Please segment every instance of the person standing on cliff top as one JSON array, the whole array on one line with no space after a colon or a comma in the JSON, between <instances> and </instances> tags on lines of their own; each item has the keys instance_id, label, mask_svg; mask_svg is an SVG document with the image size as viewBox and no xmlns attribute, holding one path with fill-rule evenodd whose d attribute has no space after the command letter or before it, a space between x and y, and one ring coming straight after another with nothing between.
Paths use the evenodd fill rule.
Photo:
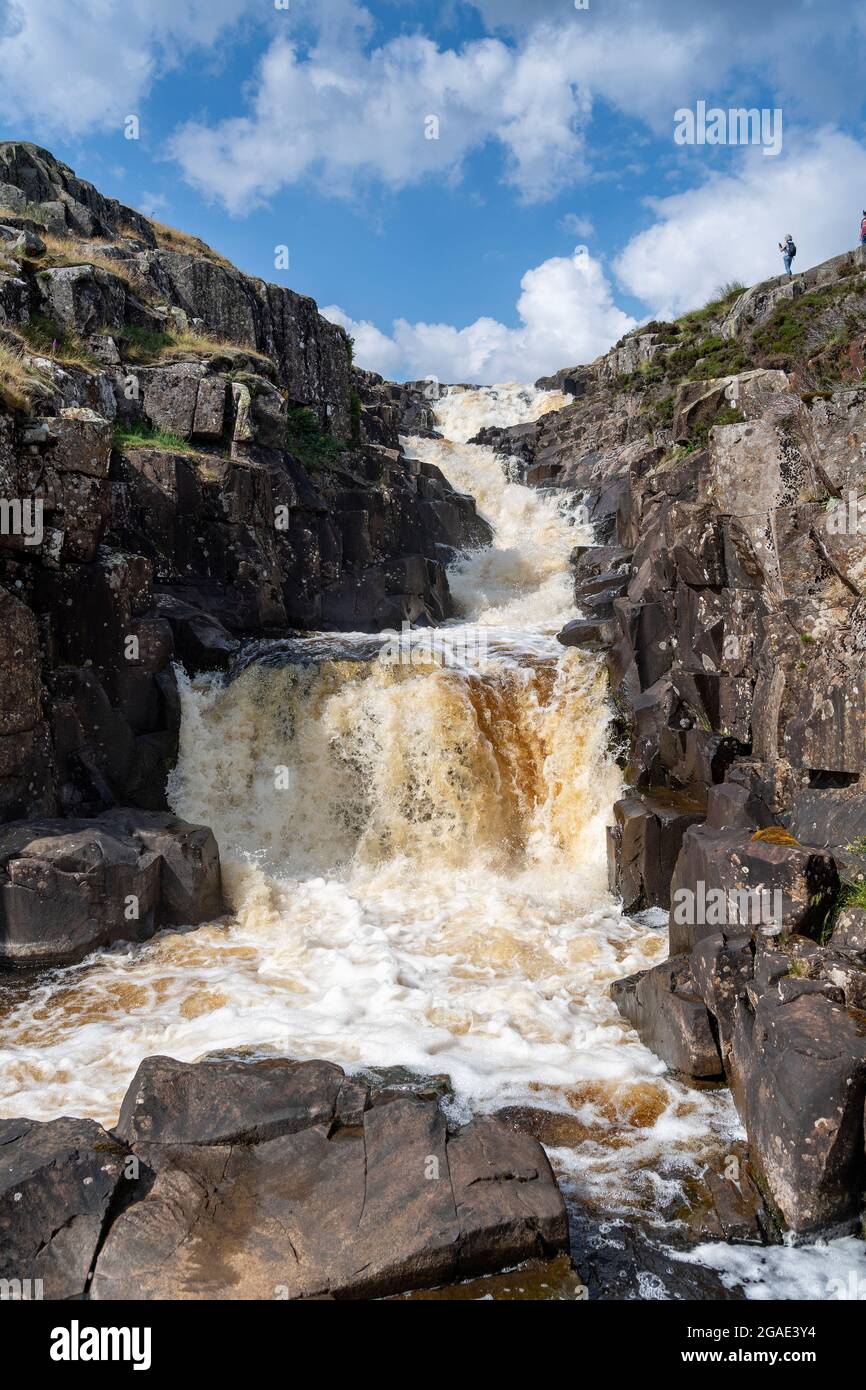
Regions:
<instances>
[{"instance_id":1,"label":"person standing on cliff top","mask_svg":"<svg viewBox=\"0 0 866 1390\"><path fill-rule=\"evenodd\" d=\"M783 256L784 268L789 277L792 275L792 262L796 254L796 247L793 241L791 234L787 234L784 242L779 244L779 249Z\"/></svg>"},{"instance_id":2,"label":"person standing on cliff top","mask_svg":"<svg viewBox=\"0 0 866 1390\"><path fill-rule=\"evenodd\" d=\"M860 226L860 244L862 245L866 244L866 210L864 208Z\"/></svg>"}]
</instances>

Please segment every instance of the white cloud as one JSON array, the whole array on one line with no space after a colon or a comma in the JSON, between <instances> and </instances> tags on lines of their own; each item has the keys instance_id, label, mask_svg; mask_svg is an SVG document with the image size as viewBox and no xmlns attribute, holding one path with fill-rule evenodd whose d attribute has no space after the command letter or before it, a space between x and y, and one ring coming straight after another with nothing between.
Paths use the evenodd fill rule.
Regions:
<instances>
[{"instance_id":1,"label":"white cloud","mask_svg":"<svg viewBox=\"0 0 866 1390\"><path fill-rule=\"evenodd\" d=\"M127 114L141 114L142 105L159 75L180 65L191 49L208 48L249 10L255 0L148 0L144 3L114 3L105 0L9 0L0 13L0 115L15 128L31 123L45 134L79 135L97 127L119 125Z\"/></svg>"},{"instance_id":2,"label":"white cloud","mask_svg":"<svg viewBox=\"0 0 866 1390\"><path fill-rule=\"evenodd\" d=\"M554 257L525 272L517 305L520 326L514 329L486 316L461 329L448 324L396 320L391 338L367 322L357 323L334 305L322 311L326 317L341 323L356 339L355 358L359 365L387 376L409 379L434 375L444 382L492 383L512 379L529 381L562 367L592 360L635 325L635 321L613 304L611 289L600 262L580 246L571 257Z\"/></svg>"},{"instance_id":3,"label":"white cloud","mask_svg":"<svg viewBox=\"0 0 866 1390\"><path fill-rule=\"evenodd\" d=\"M164 194L144 191L137 201L137 209L148 218L156 218L165 213L169 206L168 198Z\"/></svg>"},{"instance_id":4,"label":"white cloud","mask_svg":"<svg viewBox=\"0 0 866 1390\"><path fill-rule=\"evenodd\" d=\"M317 30L313 47L304 47L293 29L276 36L247 88L245 113L215 122L192 121L177 132L170 148L189 182L239 214L304 177L315 177L330 194L351 195L369 179L397 190L431 177L458 180L467 154L491 142L504 154L504 177L526 202L547 198L583 178L592 163L587 144L593 100L598 100L672 138L674 110L701 98L724 106L768 85L785 95L787 121L799 102L826 113L836 105L860 101L856 57L862 50L864 18L805 0L765 0L756 12L753 0L733 0L714 11L691 0L665 0L664 6L648 7L644 0L612 0L597 11L575 12L565 0L521 6L525 18L510 41L488 37L454 49L441 48L420 33L402 35L375 46L372 16L351 0L298 0L303 15ZM495 0L481 7L489 21L513 22L518 7ZM425 120L439 119L439 139L425 139ZM624 165L629 155L625 146L617 154ZM824 61L812 57L820 43Z\"/></svg>"},{"instance_id":5,"label":"white cloud","mask_svg":"<svg viewBox=\"0 0 866 1390\"><path fill-rule=\"evenodd\" d=\"M788 131L785 150L777 160L765 160L758 149L744 149L737 173L711 176L699 188L650 203L658 220L631 239L613 265L620 286L648 306L648 317L673 317L709 300L723 283L737 278L749 285L782 272L778 243L789 230L798 244L797 269L804 269L856 244L866 179L866 148L842 132L826 129L803 139ZM486 316L463 328L443 323L396 321L390 337L369 323L355 324L341 309L323 311L355 334L358 363L392 377L422 377L432 373L444 381L492 382L515 378L527 381L562 367L591 361L637 323L618 307L600 261L580 247L573 256L552 258L525 273L517 306L520 326L513 328Z\"/></svg>"},{"instance_id":6,"label":"white cloud","mask_svg":"<svg viewBox=\"0 0 866 1390\"><path fill-rule=\"evenodd\" d=\"M331 305L320 308L319 312L327 319L342 326L354 339L354 360L360 367L377 372L390 379L394 379L401 371L403 364L403 354L396 342L367 320L355 321L338 306Z\"/></svg>"},{"instance_id":7,"label":"white cloud","mask_svg":"<svg viewBox=\"0 0 866 1390\"><path fill-rule=\"evenodd\" d=\"M176 132L169 147L189 182L236 213L248 211L281 188L311 175L332 195L351 196L365 179L374 178L396 190L435 176L449 181L457 178L466 155L495 139L506 152L506 177L527 200L548 197L583 170L582 131L590 113L586 95L568 79L546 80L550 61L547 45L536 37L520 52L496 39L481 39L456 50L442 50L421 34L401 36L369 52L364 49L366 27L343 27L338 45L332 27L323 25L316 48L306 52L288 36L277 35L262 59L254 81L249 113L215 123L189 122Z\"/></svg>"},{"instance_id":8,"label":"white cloud","mask_svg":"<svg viewBox=\"0 0 866 1390\"><path fill-rule=\"evenodd\" d=\"M560 220L558 224L559 228L569 234L589 239L595 235L595 229L591 220L576 213L567 213Z\"/></svg>"},{"instance_id":9,"label":"white cloud","mask_svg":"<svg viewBox=\"0 0 866 1390\"><path fill-rule=\"evenodd\" d=\"M806 138L786 129L784 153L775 160L764 159L759 150L744 149L737 173L712 177L695 190L650 202L658 221L631 239L613 266L620 284L650 306L653 316L672 317L708 300L720 285L736 278L749 285L783 272L777 245L790 230L799 249L794 268L802 270L856 244L866 179L866 148L844 133L827 129Z\"/></svg>"}]
</instances>

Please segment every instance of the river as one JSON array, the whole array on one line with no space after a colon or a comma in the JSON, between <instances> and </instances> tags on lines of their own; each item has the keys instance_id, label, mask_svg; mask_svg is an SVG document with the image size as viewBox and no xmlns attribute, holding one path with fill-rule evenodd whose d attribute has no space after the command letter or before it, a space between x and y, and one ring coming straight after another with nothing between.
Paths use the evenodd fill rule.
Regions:
<instances>
[{"instance_id":1,"label":"river","mask_svg":"<svg viewBox=\"0 0 866 1390\"><path fill-rule=\"evenodd\" d=\"M621 782L611 751L604 662L558 644L554 634L573 613L569 553L590 535L565 495L510 483L494 451L466 443L483 425L523 422L562 404L562 397L514 385L448 392L437 406L441 440L405 438L406 453L439 466L457 489L471 493L495 531L494 546L459 558L448 576L462 615L441 630L386 636L318 634L255 646L255 658L231 676L182 676L181 754L170 787L171 806L184 818L212 826L220 846L230 917L192 931L168 931L144 945L102 952L8 996L2 1008L0 1112L46 1119L67 1112L113 1124L124 1092L142 1057L157 1052L192 1061L219 1048L331 1059L350 1069L395 1066L450 1077L452 1117L506 1108L541 1136L572 1204L615 1232L622 1222L693 1246L706 1200L699 1174L741 1134L727 1090L689 1085L671 1076L622 1020L607 994L610 981L664 958L668 938L659 914L637 922L624 916L606 889L604 828ZM704 1246L697 1258L766 1293L765 1269L749 1251L729 1257Z\"/></svg>"}]
</instances>

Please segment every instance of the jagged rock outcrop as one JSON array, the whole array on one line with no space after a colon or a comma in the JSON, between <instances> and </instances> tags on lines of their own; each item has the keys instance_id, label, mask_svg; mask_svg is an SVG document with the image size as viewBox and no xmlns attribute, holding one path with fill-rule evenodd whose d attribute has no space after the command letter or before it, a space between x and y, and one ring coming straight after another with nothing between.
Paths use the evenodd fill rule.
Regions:
<instances>
[{"instance_id":1,"label":"jagged rock outcrop","mask_svg":"<svg viewBox=\"0 0 866 1390\"><path fill-rule=\"evenodd\" d=\"M610 883L629 911L655 906L670 909L670 959L613 987L619 1009L670 1067L700 1078L725 1073L746 1128L755 1177L780 1227L802 1234L854 1228L866 1198L863 1058L866 943L859 914L866 908L866 622L866 377L866 252L862 247L794 277L735 292L673 324L647 324L596 363L538 383L573 393L570 405L490 440L526 482L577 490L598 543L573 555L578 617L559 639L605 654L628 784L609 831Z\"/></svg>"},{"instance_id":2,"label":"jagged rock outcrop","mask_svg":"<svg viewBox=\"0 0 866 1390\"><path fill-rule=\"evenodd\" d=\"M197 925L223 912L218 848L209 828L189 825L170 815L127 810L107 812L93 820L50 820L14 823L0 827L0 965L43 967L73 963L94 949L121 941L144 941L163 925Z\"/></svg>"},{"instance_id":3,"label":"jagged rock outcrop","mask_svg":"<svg viewBox=\"0 0 866 1390\"><path fill-rule=\"evenodd\" d=\"M396 431L428 427L422 388L396 388L354 368L344 331L320 316L312 300L244 274L199 240L160 226L101 194L46 151L23 142L0 143L0 656L0 821L65 816L88 819L117 806L164 812L166 778L176 756L180 717L174 662L193 670L227 668L245 639L300 629L373 630L439 622L452 612L445 567L457 550L489 543L490 533L470 498L454 492L438 468L404 458Z\"/></svg>"},{"instance_id":4,"label":"jagged rock outcrop","mask_svg":"<svg viewBox=\"0 0 866 1390\"><path fill-rule=\"evenodd\" d=\"M117 1128L110 1136L91 1121L0 1121L0 1274L44 1281L45 1297L108 1300L128 1298L271 1299L380 1297L507 1268L529 1257L550 1258L569 1248L565 1207L540 1143L491 1118L450 1129L436 1101L372 1088L327 1062L208 1060L192 1066L157 1056L143 1061L124 1100Z\"/></svg>"},{"instance_id":5,"label":"jagged rock outcrop","mask_svg":"<svg viewBox=\"0 0 866 1390\"><path fill-rule=\"evenodd\" d=\"M439 437L435 427L435 404L440 392L439 383L434 379L401 383L387 381L377 374L353 366L352 383L360 405L360 437L374 443L382 443L394 448L398 447L400 435L412 435L424 437Z\"/></svg>"}]
</instances>

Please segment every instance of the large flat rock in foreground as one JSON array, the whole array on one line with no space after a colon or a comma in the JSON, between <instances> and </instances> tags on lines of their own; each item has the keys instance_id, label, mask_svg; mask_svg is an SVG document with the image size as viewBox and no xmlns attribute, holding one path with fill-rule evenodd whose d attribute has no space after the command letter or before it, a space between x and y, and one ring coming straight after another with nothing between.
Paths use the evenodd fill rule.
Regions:
<instances>
[{"instance_id":1,"label":"large flat rock in foreground","mask_svg":"<svg viewBox=\"0 0 866 1390\"><path fill-rule=\"evenodd\" d=\"M436 1099L376 1090L323 1061L209 1059L193 1065L157 1056L142 1063L123 1103L118 1127L110 1137L90 1121L3 1121L6 1199L0 1189L0 1215L8 1268L19 1278L42 1277L51 1248L51 1298L132 1299L279 1299L379 1297L507 1269L529 1258L551 1258L569 1249L565 1205L539 1141L486 1116L450 1130ZM25 1202L14 1197L26 1180Z\"/></svg>"}]
</instances>

